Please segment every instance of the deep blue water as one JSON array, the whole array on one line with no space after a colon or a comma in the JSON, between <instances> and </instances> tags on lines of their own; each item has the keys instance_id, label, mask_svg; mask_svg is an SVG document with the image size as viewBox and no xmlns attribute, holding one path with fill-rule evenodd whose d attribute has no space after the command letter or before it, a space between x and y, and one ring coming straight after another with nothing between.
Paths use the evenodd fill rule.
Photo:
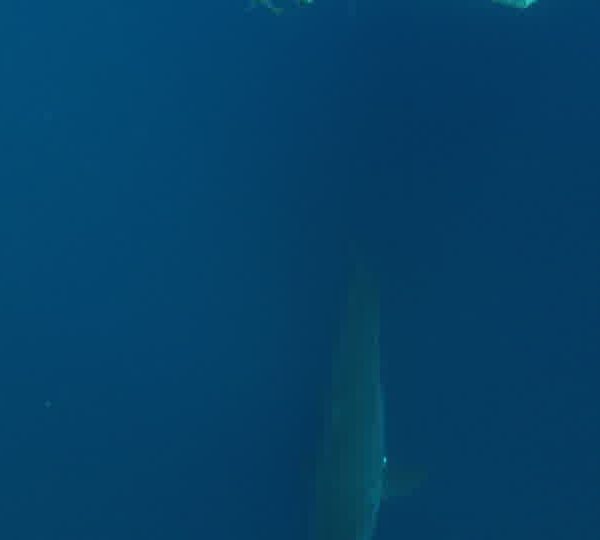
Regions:
<instances>
[{"instance_id":1,"label":"deep blue water","mask_svg":"<svg viewBox=\"0 0 600 540\"><path fill-rule=\"evenodd\" d=\"M18 0L0 6L0 539L7 540L309 539L311 483L324 391L350 255L359 250L380 276L382 292L382 340L390 461L425 468L428 480L413 497L391 501L382 509L377 540L600 539L600 243L600 4L580 0L545 0L521 13L476 0L359 2L357 15L349 18L344 1L332 0L279 18L260 11L245 13L245 0L189 2L29 2Z\"/></svg>"}]
</instances>

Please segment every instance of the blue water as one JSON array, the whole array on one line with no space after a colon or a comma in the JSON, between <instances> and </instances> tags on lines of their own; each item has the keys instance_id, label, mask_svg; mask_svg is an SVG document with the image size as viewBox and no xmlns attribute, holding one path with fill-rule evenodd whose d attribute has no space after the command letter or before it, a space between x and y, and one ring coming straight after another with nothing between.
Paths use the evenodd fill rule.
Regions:
<instances>
[{"instance_id":1,"label":"blue water","mask_svg":"<svg viewBox=\"0 0 600 540\"><path fill-rule=\"evenodd\" d=\"M545 0L523 13L477 1L359 2L356 16L348 16L346 2L332 0L280 17L245 10L244 0L191 2L29 2L5 1L0 8L0 539L9 540L310 539L311 481L328 369L351 255L359 251L380 276L382 295L382 351L390 463L424 468L428 479L414 496L383 505L376 540L595 539L600 538L600 399L598 392L600 348L600 160L598 127L600 123L600 4L580 0Z\"/></svg>"}]
</instances>

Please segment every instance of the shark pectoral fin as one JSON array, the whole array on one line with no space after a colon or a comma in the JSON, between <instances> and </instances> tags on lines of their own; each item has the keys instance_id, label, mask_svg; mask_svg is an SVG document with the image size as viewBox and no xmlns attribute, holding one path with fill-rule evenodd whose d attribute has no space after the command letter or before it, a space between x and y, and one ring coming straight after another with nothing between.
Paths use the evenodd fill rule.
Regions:
<instances>
[{"instance_id":1,"label":"shark pectoral fin","mask_svg":"<svg viewBox=\"0 0 600 540\"><path fill-rule=\"evenodd\" d=\"M409 496L422 486L426 478L425 470L416 468L391 470L388 466L385 474L384 483L383 496L386 500L391 498L403 496Z\"/></svg>"}]
</instances>

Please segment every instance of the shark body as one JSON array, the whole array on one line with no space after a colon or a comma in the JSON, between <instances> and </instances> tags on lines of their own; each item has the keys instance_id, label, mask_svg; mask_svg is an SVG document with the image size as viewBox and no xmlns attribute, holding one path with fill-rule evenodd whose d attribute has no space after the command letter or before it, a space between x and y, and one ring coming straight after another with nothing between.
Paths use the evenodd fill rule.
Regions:
<instances>
[{"instance_id":1,"label":"shark body","mask_svg":"<svg viewBox=\"0 0 600 540\"><path fill-rule=\"evenodd\" d=\"M332 363L331 406L326 413L326 425L317 471L316 516L316 540L371 540L374 534L379 510L384 493L384 478L386 469L383 396L380 374L380 336L379 293L374 278L360 267L354 271L349 284L346 308L342 318L338 346Z\"/></svg>"},{"instance_id":2,"label":"shark body","mask_svg":"<svg viewBox=\"0 0 600 540\"><path fill-rule=\"evenodd\" d=\"M506 6L518 9L526 9L531 6L537 2L537 0L492 0L492 2Z\"/></svg>"}]
</instances>

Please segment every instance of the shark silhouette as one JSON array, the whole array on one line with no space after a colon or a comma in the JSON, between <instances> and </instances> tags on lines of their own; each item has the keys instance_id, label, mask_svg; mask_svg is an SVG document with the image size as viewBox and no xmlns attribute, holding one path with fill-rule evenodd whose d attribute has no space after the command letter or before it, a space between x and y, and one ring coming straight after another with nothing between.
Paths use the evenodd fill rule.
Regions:
<instances>
[{"instance_id":1,"label":"shark silhouette","mask_svg":"<svg viewBox=\"0 0 600 540\"><path fill-rule=\"evenodd\" d=\"M379 292L375 278L364 267L356 266L350 278L346 304L340 327L339 339L332 363L331 384L331 405L326 411L326 424L317 466L315 523L317 540L371 540L374 534L381 501L384 497L386 467L383 393L380 374L380 311Z\"/></svg>"}]
</instances>

